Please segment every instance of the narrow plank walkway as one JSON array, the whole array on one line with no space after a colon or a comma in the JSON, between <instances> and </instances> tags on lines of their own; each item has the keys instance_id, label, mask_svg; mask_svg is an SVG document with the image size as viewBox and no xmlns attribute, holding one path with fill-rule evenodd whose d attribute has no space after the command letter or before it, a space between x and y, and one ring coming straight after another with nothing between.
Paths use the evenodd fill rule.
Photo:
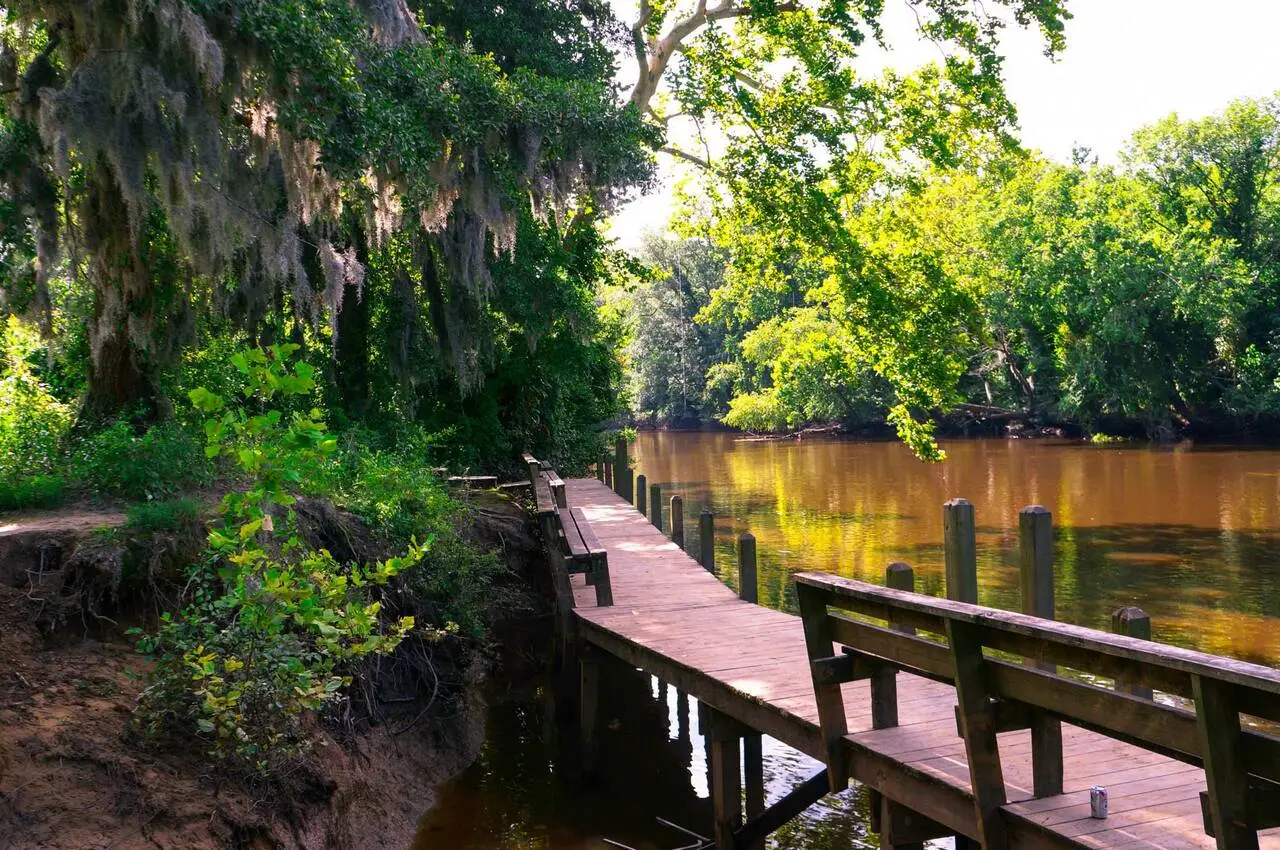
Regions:
<instances>
[{"instance_id":1,"label":"narrow plank walkway","mask_svg":"<svg viewBox=\"0 0 1280 850\"><path fill-rule=\"evenodd\" d=\"M608 553L615 606L597 609L593 590L575 576L574 587L580 633L590 643L673 684L728 715L819 760L824 758L800 618L745 602L683 552L629 504L596 479L566 481L568 504L581 508ZM1029 731L1002 733L999 740L1012 819L1010 846L1113 848L1215 848L1214 840L1204 833L1198 794L1206 788L1203 769L1064 724L1064 795L1033 800ZM963 742L956 732L954 688L907 674L899 674L899 727L872 731L868 682L845 684L850 750L855 776L899 791L888 795L909 804L911 792L923 782L954 789L954 824L968 823L972 816L968 769ZM1089 788L1104 784L1110 792L1110 816L1104 820L1090 818ZM1280 850L1280 828L1260 833L1261 846Z\"/></svg>"}]
</instances>

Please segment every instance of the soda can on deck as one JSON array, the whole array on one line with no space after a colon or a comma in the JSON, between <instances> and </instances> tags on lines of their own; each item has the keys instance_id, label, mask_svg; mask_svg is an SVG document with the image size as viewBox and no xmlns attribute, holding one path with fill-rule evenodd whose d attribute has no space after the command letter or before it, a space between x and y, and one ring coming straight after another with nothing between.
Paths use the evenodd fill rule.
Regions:
<instances>
[{"instance_id":1,"label":"soda can on deck","mask_svg":"<svg viewBox=\"0 0 1280 850\"><path fill-rule=\"evenodd\" d=\"M1090 793L1091 817L1097 819L1105 819L1108 815L1108 794L1107 789L1103 786L1092 786Z\"/></svg>"}]
</instances>

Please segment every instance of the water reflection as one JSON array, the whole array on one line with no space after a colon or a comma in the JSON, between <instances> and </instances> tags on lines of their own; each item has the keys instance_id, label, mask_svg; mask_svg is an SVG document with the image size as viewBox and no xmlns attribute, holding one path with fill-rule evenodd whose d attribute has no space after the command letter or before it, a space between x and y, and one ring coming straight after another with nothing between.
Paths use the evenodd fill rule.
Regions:
<instances>
[{"instance_id":1,"label":"water reflection","mask_svg":"<svg viewBox=\"0 0 1280 850\"><path fill-rule=\"evenodd\" d=\"M642 433L633 451L638 469L668 494L681 493L689 518L708 505L717 515L717 560L723 579L733 584L735 534L748 529L758 538L761 604L795 610L788 576L796 570L822 570L879 583L887 563L900 559L913 565L921 590L938 596L943 593L942 502L959 495L976 504L980 601L1002 608L1017 607L1017 511L1027 504L1041 504L1053 511L1056 530L1056 602L1059 619L1105 629L1114 608L1137 604L1152 616L1155 639L1261 663L1280 664L1280 631L1269 618L1280 617L1280 452L1237 448L1091 446L1075 442L996 440L957 441L945 444L949 459L941 465L923 464L898 443L827 440L748 442L733 434ZM689 550L698 551L697 522L686 522Z\"/></svg>"},{"instance_id":2,"label":"water reflection","mask_svg":"<svg viewBox=\"0 0 1280 850\"><path fill-rule=\"evenodd\" d=\"M576 730L555 724L556 707L551 689L542 683L496 702L489 711L486 743L478 762L443 790L437 805L424 818L414 850L606 850L612 841L639 850L665 850L690 844L691 838L657 821L661 818L705 835L710 831L712 812L708 794L706 743L699 732L697 702L675 689L618 661L606 661L601 667L601 773L590 783L582 781L575 749ZM866 826L866 795L857 790L829 797L775 835L769 846L778 850L833 850L876 845ZM770 803L822 768L819 763L771 739L764 738L765 795Z\"/></svg>"}]
</instances>

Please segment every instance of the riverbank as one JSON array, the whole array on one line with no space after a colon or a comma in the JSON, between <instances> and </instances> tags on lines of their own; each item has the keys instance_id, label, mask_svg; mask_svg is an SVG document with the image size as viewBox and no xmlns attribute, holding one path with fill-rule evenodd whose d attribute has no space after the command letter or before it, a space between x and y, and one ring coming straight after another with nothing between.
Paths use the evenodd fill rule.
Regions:
<instances>
[{"instance_id":1,"label":"riverbank","mask_svg":"<svg viewBox=\"0 0 1280 850\"><path fill-rule=\"evenodd\" d=\"M62 511L39 518L0 518L0 796L0 830L7 848L361 848L408 847L439 786L473 761L484 739L482 683L500 660L495 648L506 632L540 616L538 552L525 512L509 499L480 497L465 511L461 532L470 545L500 554L508 579L488 611L491 639L479 643L451 637L430 649L438 688L406 699L396 692L379 695L379 680L358 683L379 702L314 724L312 751L286 774L266 783L247 782L211 767L194 740L179 747L146 745L131 721L149 666L125 631L142 614L104 595L88 600L97 585L86 581L85 568L114 536L100 529L120 526L123 516L109 512ZM158 558L181 547L175 536L153 550ZM392 655L389 671L401 662Z\"/></svg>"}]
</instances>

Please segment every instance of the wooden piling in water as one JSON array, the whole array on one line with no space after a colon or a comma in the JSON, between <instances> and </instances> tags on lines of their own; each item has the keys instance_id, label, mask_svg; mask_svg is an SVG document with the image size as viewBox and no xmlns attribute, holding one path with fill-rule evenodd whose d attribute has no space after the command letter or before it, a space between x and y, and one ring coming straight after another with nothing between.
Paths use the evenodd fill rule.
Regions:
<instances>
[{"instance_id":1,"label":"wooden piling in water","mask_svg":"<svg viewBox=\"0 0 1280 850\"><path fill-rule=\"evenodd\" d=\"M650 485L650 500L651 522L660 532L663 528L662 501L661 486L656 483Z\"/></svg>"},{"instance_id":2,"label":"wooden piling in water","mask_svg":"<svg viewBox=\"0 0 1280 850\"><path fill-rule=\"evenodd\" d=\"M699 563L709 572L715 575L715 549L714 514L708 509L703 507L699 517L700 551Z\"/></svg>"},{"instance_id":3,"label":"wooden piling in water","mask_svg":"<svg viewBox=\"0 0 1280 850\"><path fill-rule=\"evenodd\" d=\"M1143 609L1133 606L1119 608L1112 614L1111 623L1113 633L1144 640L1151 640L1152 631L1150 618ZM1122 675L1116 678L1115 686L1116 690L1141 698L1150 700L1154 697L1151 689L1137 684L1128 677Z\"/></svg>"},{"instance_id":4,"label":"wooden piling in water","mask_svg":"<svg viewBox=\"0 0 1280 850\"><path fill-rule=\"evenodd\" d=\"M673 495L670 499L671 533L671 538L682 551L685 547L685 537L683 507L683 498L679 495Z\"/></svg>"},{"instance_id":5,"label":"wooden piling in water","mask_svg":"<svg viewBox=\"0 0 1280 850\"><path fill-rule=\"evenodd\" d=\"M751 820L765 811L762 735L757 732L743 736L743 772L744 776L746 819ZM740 599L754 604L758 602L756 540L750 532L743 532L738 539L738 594ZM746 850L764 850L765 842L763 838L747 846Z\"/></svg>"},{"instance_id":6,"label":"wooden piling in water","mask_svg":"<svg viewBox=\"0 0 1280 850\"><path fill-rule=\"evenodd\" d=\"M635 486L635 502L637 510L642 516L647 516L647 477L643 474L636 475Z\"/></svg>"},{"instance_id":7,"label":"wooden piling in water","mask_svg":"<svg viewBox=\"0 0 1280 850\"><path fill-rule=\"evenodd\" d=\"M948 599L976 604L978 600L976 562L976 541L974 507L968 500L957 498L944 503L944 547L946 586Z\"/></svg>"},{"instance_id":8,"label":"wooden piling in water","mask_svg":"<svg viewBox=\"0 0 1280 850\"><path fill-rule=\"evenodd\" d=\"M1023 509L1019 515L1021 605L1023 613L1050 620L1055 619L1053 564L1053 544L1052 515L1045 507L1034 505ZM1033 717L1031 728L1034 795L1039 798L1061 794L1063 787L1062 729L1060 721L1042 716ZM1027 661L1045 670L1056 670L1055 665Z\"/></svg>"},{"instance_id":9,"label":"wooden piling in water","mask_svg":"<svg viewBox=\"0 0 1280 850\"><path fill-rule=\"evenodd\" d=\"M632 478L633 472L630 467L630 461L628 451L628 444L624 437L618 436L615 440L614 463L615 492L625 500L631 502L633 497Z\"/></svg>"}]
</instances>

